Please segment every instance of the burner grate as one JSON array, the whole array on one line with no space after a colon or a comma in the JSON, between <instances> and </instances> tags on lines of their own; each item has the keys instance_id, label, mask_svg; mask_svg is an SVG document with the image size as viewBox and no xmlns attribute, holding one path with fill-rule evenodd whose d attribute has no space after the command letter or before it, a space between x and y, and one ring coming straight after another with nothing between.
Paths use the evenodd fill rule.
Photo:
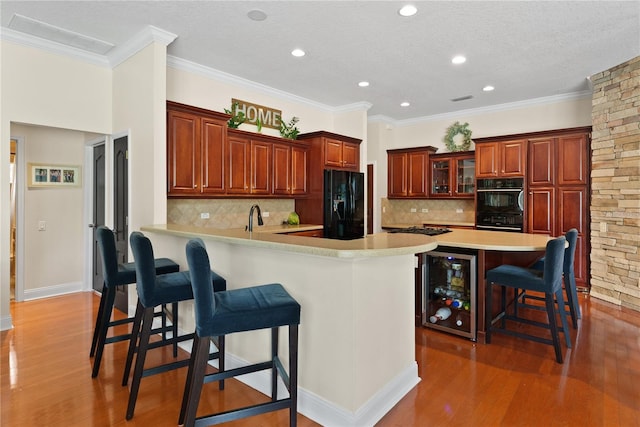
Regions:
<instances>
[{"instance_id":1,"label":"burner grate","mask_svg":"<svg viewBox=\"0 0 640 427\"><path fill-rule=\"evenodd\" d=\"M400 228L395 228L388 231L390 233L398 233L417 234L421 234L431 236L438 235L450 232L451 230L446 228L432 227L422 227L412 226L414 227Z\"/></svg>"}]
</instances>

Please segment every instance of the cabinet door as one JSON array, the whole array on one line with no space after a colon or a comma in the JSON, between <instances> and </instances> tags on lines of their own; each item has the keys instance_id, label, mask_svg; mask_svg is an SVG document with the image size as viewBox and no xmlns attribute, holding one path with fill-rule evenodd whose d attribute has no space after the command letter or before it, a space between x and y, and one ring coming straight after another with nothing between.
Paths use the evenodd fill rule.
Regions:
<instances>
[{"instance_id":1,"label":"cabinet door","mask_svg":"<svg viewBox=\"0 0 640 427\"><path fill-rule=\"evenodd\" d=\"M407 153L394 153L392 154L388 154L388 197L407 197Z\"/></svg>"},{"instance_id":2,"label":"cabinet door","mask_svg":"<svg viewBox=\"0 0 640 427\"><path fill-rule=\"evenodd\" d=\"M559 222L556 234L563 235L569 230L573 228L578 229L578 240L576 248L574 269L576 277L577 286L583 287L587 287L587 273L586 268L588 256L585 236L587 231L588 197L587 191L585 186L579 186L575 187L559 187L557 191L558 197L558 214Z\"/></svg>"},{"instance_id":3,"label":"cabinet door","mask_svg":"<svg viewBox=\"0 0 640 427\"><path fill-rule=\"evenodd\" d=\"M226 129L225 124L220 122L206 119L202 119L201 123L202 171L202 193L216 194L225 193L226 189L224 180L225 174L225 166L224 161L225 155Z\"/></svg>"},{"instance_id":4,"label":"cabinet door","mask_svg":"<svg viewBox=\"0 0 640 427\"><path fill-rule=\"evenodd\" d=\"M357 171L359 170L359 145L345 142L342 148L342 167L352 170Z\"/></svg>"},{"instance_id":5,"label":"cabinet door","mask_svg":"<svg viewBox=\"0 0 640 427\"><path fill-rule=\"evenodd\" d=\"M229 151L228 162L228 170L227 174L228 180L227 189L227 193L232 194L248 194L250 190L249 188L250 170L250 144L248 139L234 137L228 137L228 147Z\"/></svg>"},{"instance_id":6,"label":"cabinet door","mask_svg":"<svg viewBox=\"0 0 640 427\"><path fill-rule=\"evenodd\" d=\"M307 193L307 175L308 171L307 160L307 149L293 146L295 147L291 147L291 195L303 195Z\"/></svg>"},{"instance_id":7,"label":"cabinet door","mask_svg":"<svg viewBox=\"0 0 640 427\"><path fill-rule=\"evenodd\" d=\"M167 162L168 194L197 194L200 190L198 186L200 182L200 122L199 118L191 114L180 112L169 111L167 128L168 132L167 145Z\"/></svg>"},{"instance_id":8,"label":"cabinet door","mask_svg":"<svg viewBox=\"0 0 640 427\"><path fill-rule=\"evenodd\" d=\"M291 192L291 185L290 181L291 175L291 147L277 144L273 144L273 194L289 195Z\"/></svg>"},{"instance_id":9,"label":"cabinet door","mask_svg":"<svg viewBox=\"0 0 640 427\"><path fill-rule=\"evenodd\" d=\"M325 141L325 166L328 166L338 168L343 168L343 156L342 152L343 148L343 144L342 141L327 138Z\"/></svg>"},{"instance_id":10,"label":"cabinet door","mask_svg":"<svg viewBox=\"0 0 640 427\"><path fill-rule=\"evenodd\" d=\"M474 198L475 194L475 157L471 157L467 158L460 158L455 161L455 169L453 172L453 178L455 179L454 196L461 198Z\"/></svg>"},{"instance_id":11,"label":"cabinet door","mask_svg":"<svg viewBox=\"0 0 640 427\"><path fill-rule=\"evenodd\" d=\"M528 206L528 230L524 230L529 233L554 235L555 227L555 217L556 213L555 204L555 189L552 187L534 187L529 189Z\"/></svg>"},{"instance_id":12,"label":"cabinet door","mask_svg":"<svg viewBox=\"0 0 640 427\"><path fill-rule=\"evenodd\" d=\"M528 174L529 180L529 185L540 185L551 186L555 184L555 168L556 156L555 152L556 144L554 138L539 139L529 140L528 156L529 170Z\"/></svg>"},{"instance_id":13,"label":"cabinet door","mask_svg":"<svg viewBox=\"0 0 640 427\"><path fill-rule=\"evenodd\" d=\"M559 137L557 140L558 150L558 185L586 185L589 178L587 172L587 164L589 151L587 147L587 136L585 133L577 134Z\"/></svg>"},{"instance_id":14,"label":"cabinet door","mask_svg":"<svg viewBox=\"0 0 640 427\"><path fill-rule=\"evenodd\" d=\"M520 140L518 141L502 142L500 149L501 154L500 159L501 167L500 176L524 176L525 171L526 145L526 140Z\"/></svg>"},{"instance_id":15,"label":"cabinet door","mask_svg":"<svg viewBox=\"0 0 640 427\"><path fill-rule=\"evenodd\" d=\"M271 193L271 180L272 176L271 172L272 156L272 144L258 141L251 140L251 193L256 194L267 195Z\"/></svg>"},{"instance_id":16,"label":"cabinet door","mask_svg":"<svg viewBox=\"0 0 640 427\"><path fill-rule=\"evenodd\" d=\"M428 152L411 152L407 154L407 166L406 177L407 197L427 197L428 185Z\"/></svg>"},{"instance_id":17,"label":"cabinet door","mask_svg":"<svg viewBox=\"0 0 640 427\"><path fill-rule=\"evenodd\" d=\"M480 178L490 178L498 175L498 143L484 143L476 146L476 176Z\"/></svg>"},{"instance_id":18,"label":"cabinet door","mask_svg":"<svg viewBox=\"0 0 640 427\"><path fill-rule=\"evenodd\" d=\"M443 159L430 159L430 166L431 181L430 190L430 196L435 198L440 197L450 197L452 189L451 182L451 166L454 161L450 158Z\"/></svg>"}]
</instances>

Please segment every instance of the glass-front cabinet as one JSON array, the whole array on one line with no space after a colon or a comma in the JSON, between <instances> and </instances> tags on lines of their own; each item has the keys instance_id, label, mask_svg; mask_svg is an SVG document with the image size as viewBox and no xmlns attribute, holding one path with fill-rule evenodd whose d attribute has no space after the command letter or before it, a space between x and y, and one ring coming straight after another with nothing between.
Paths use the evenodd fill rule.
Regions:
<instances>
[{"instance_id":1,"label":"glass-front cabinet","mask_svg":"<svg viewBox=\"0 0 640 427\"><path fill-rule=\"evenodd\" d=\"M474 152L461 152L459 153L451 153L435 154L430 157L430 183L429 198L473 198L475 191L475 157Z\"/></svg>"},{"instance_id":2,"label":"glass-front cabinet","mask_svg":"<svg viewBox=\"0 0 640 427\"><path fill-rule=\"evenodd\" d=\"M477 306L476 300L477 282L476 255L472 253L457 253L456 249L428 252L424 258L423 279L422 324L426 327L440 330L476 340L477 326L476 312Z\"/></svg>"}]
</instances>

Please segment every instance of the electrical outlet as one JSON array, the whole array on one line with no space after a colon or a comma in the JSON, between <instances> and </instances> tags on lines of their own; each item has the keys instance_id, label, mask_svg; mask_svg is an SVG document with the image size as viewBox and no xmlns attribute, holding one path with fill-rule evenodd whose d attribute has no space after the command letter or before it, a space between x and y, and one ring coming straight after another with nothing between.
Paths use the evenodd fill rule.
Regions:
<instances>
[{"instance_id":1,"label":"electrical outlet","mask_svg":"<svg viewBox=\"0 0 640 427\"><path fill-rule=\"evenodd\" d=\"M459 208L457 208L456 211L456 213L463 213L463 209Z\"/></svg>"},{"instance_id":2,"label":"electrical outlet","mask_svg":"<svg viewBox=\"0 0 640 427\"><path fill-rule=\"evenodd\" d=\"M262 213L263 218L265 218L269 217L270 213L267 211Z\"/></svg>"},{"instance_id":3,"label":"electrical outlet","mask_svg":"<svg viewBox=\"0 0 640 427\"><path fill-rule=\"evenodd\" d=\"M204 212L200 214L200 218L203 219L208 219L210 218L210 214L208 212Z\"/></svg>"},{"instance_id":4,"label":"electrical outlet","mask_svg":"<svg viewBox=\"0 0 640 427\"><path fill-rule=\"evenodd\" d=\"M600 222L600 232L605 233L608 231L608 227L606 222Z\"/></svg>"},{"instance_id":5,"label":"electrical outlet","mask_svg":"<svg viewBox=\"0 0 640 427\"><path fill-rule=\"evenodd\" d=\"M38 231L45 231L46 229L46 221L39 221L38 224Z\"/></svg>"},{"instance_id":6,"label":"electrical outlet","mask_svg":"<svg viewBox=\"0 0 640 427\"><path fill-rule=\"evenodd\" d=\"M430 210L426 208L422 208L421 211L423 213L428 213L429 211Z\"/></svg>"},{"instance_id":7,"label":"electrical outlet","mask_svg":"<svg viewBox=\"0 0 640 427\"><path fill-rule=\"evenodd\" d=\"M415 208L411 208L410 211L412 213L416 213L417 211L417 209Z\"/></svg>"},{"instance_id":8,"label":"electrical outlet","mask_svg":"<svg viewBox=\"0 0 640 427\"><path fill-rule=\"evenodd\" d=\"M386 207L383 207L382 210L383 213L386 213Z\"/></svg>"}]
</instances>

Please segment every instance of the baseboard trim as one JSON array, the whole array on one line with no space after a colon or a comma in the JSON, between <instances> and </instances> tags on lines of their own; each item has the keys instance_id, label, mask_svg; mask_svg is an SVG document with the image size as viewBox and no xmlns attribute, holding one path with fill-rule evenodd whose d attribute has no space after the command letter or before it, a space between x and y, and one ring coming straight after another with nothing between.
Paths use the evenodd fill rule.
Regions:
<instances>
[{"instance_id":1,"label":"baseboard trim","mask_svg":"<svg viewBox=\"0 0 640 427\"><path fill-rule=\"evenodd\" d=\"M13 327L11 315L6 315L8 316L2 316L0 319L0 331L10 330L14 328Z\"/></svg>"},{"instance_id":2,"label":"baseboard trim","mask_svg":"<svg viewBox=\"0 0 640 427\"><path fill-rule=\"evenodd\" d=\"M26 301L38 299L45 298L84 291L83 284L80 280L80 282L73 282L57 285L38 288L25 290L24 293L24 300Z\"/></svg>"}]
</instances>

